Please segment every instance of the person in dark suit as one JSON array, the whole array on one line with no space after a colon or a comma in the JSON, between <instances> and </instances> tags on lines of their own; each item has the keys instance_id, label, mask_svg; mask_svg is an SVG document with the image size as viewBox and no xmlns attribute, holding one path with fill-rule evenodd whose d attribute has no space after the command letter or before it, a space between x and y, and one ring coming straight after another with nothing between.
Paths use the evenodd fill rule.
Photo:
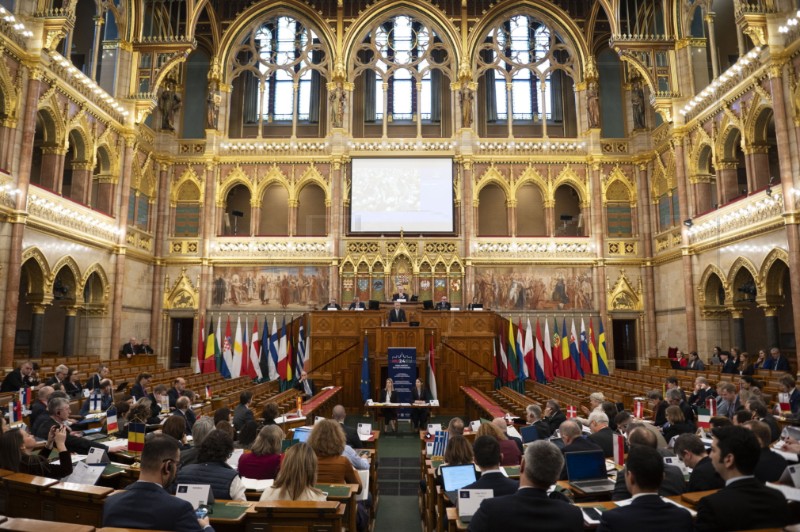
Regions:
<instances>
[{"instance_id":1,"label":"person in dark suit","mask_svg":"<svg viewBox=\"0 0 800 532\"><path fill-rule=\"evenodd\" d=\"M755 397L750 397L745 404L745 409L751 413L753 419L765 423L770 430L770 432L768 444L776 441L780 439L781 431L774 416L770 414L766 405L763 401Z\"/></svg>"},{"instance_id":2,"label":"person in dark suit","mask_svg":"<svg viewBox=\"0 0 800 532\"><path fill-rule=\"evenodd\" d=\"M244 391L240 393L239 404L234 408L233 424L234 428L239 432L246 422L255 420L254 415L250 407L252 400L254 394L250 391Z\"/></svg>"},{"instance_id":3,"label":"person in dark suit","mask_svg":"<svg viewBox=\"0 0 800 532\"><path fill-rule=\"evenodd\" d=\"M99 387L95 388L90 396L84 401L80 410L80 415L86 417L90 412L91 408L95 408L99 407L100 411L104 412L113 405L113 382L109 379L103 379L100 383Z\"/></svg>"},{"instance_id":4,"label":"person in dark suit","mask_svg":"<svg viewBox=\"0 0 800 532\"><path fill-rule=\"evenodd\" d=\"M682 434L675 440L674 451L677 457L688 467L692 470L686 490L688 492L699 491L703 491L723 488L724 482L715 469L700 438L694 434Z\"/></svg>"},{"instance_id":5,"label":"person in dark suit","mask_svg":"<svg viewBox=\"0 0 800 532\"><path fill-rule=\"evenodd\" d=\"M626 461L624 480L628 490L634 497L630 505L613 509L603 513L598 532L608 532L638 530L646 530L650 532L671 532L675 530L691 530L693 525L691 514L686 510L662 500L659 491L664 475L664 467L663 459L656 449L642 445L632 445Z\"/></svg>"},{"instance_id":6,"label":"person in dark suit","mask_svg":"<svg viewBox=\"0 0 800 532\"><path fill-rule=\"evenodd\" d=\"M186 396L179 398L176 404L176 408L171 415L184 418L186 427L185 434L190 435L193 427L197 419L195 412L191 409L191 400Z\"/></svg>"},{"instance_id":7,"label":"person in dark suit","mask_svg":"<svg viewBox=\"0 0 800 532\"><path fill-rule=\"evenodd\" d=\"M564 459L558 448L548 441L538 440L529 445L521 462L520 488L513 494L484 500L470 522L468 531L477 532L503 530L521 530L529 528L535 522L535 529L540 532L558 531L563 532L581 532L583 528L583 515L577 507L571 505L564 496L556 492L548 496L547 490L557 481L564 464Z\"/></svg>"},{"instance_id":8,"label":"person in dark suit","mask_svg":"<svg viewBox=\"0 0 800 532\"><path fill-rule=\"evenodd\" d=\"M60 364L55 368L53 376L45 381L45 384L49 386L53 386L58 384L65 385L69 369L66 365Z\"/></svg>"},{"instance_id":9,"label":"person in dark suit","mask_svg":"<svg viewBox=\"0 0 800 532\"><path fill-rule=\"evenodd\" d=\"M323 311L324 310L332 309L341 310L341 306L338 304L336 299L335 298L331 298L330 302L323 307Z\"/></svg>"},{"instance_id":10,"label":"person in dark suit","mask_svg":"<svg viewBox=\"0 0 800 532\"><path fill-rule=\"evenodd\" d=\"M589 427L592 433L587 438L600 447L603 451L605 458L613 458L614 455L613 444L614 433L608 425L609 421L606 413L593 411L589 416Z\"/></svg>"},{"instance_id":11,"label":"person in dark suit","mask_svg":"<svg viewBox=\"0 0 800 532\"><path fill-rule=\"evenodd\" d=\"M405 312L401 307L400 303L397 301L395 301L393 309L389 313L389 322L406 322L407 320Z\"/></svg>"},{"instance_id":12,"label":"person in dark suit","mask_svg":"<svg viewBox=\"0 0 800 532\"><path fill-rule=\"evenodd\" d=\"M658 489L658 494L662 496L671 496L680 495L686 491L684 478L682 470L677 465L664 465L663 479ZM649 430L644 423L633 423L628 426L628 442L631 446L648 447L657 451L658 440L655 432ZM627 465L618 472L611 500L617 501L629 499L632 494L626 482L626 475Z\"/></svg>"},{"instance_id":13,"label":"person in dark suit","mask_svg":"<svg viewBox=\"0 0 800 532\"><path fill-rule=\"evenodd\" d=\"M721 382L718 386L718 391L719 395L717 399L717 415L727 417L728 419L732 419L741 406L739 395L738 395L736 386L730 382Z\"/></svg>"},{"instance_id":14,"label":"person in dark suit","mask_svg":"<svg viewBox=\"0 0 800 532\"><path fill-rule=\"evenodd\" d=\"M744 427L737 426L714 427L712 434L711 460L714 467L726 484L724 488L700 500L696 508L697 514L695 529L699 532L709 532L766 528L781 528L789 523L790 517L787 501L781 492L767 487L753 476L760 454L760 445L754 433Z\"/></svg>"},{"instance_id":15,"label":"person in dark suit","mask_svg":"<svg viewBox=\"0 0 800 532\"><path fill-rule=\"evenodd\" d=\"M169 405L170 409L174 409L177 401L179 397L181 397L183 393L186 388L186 381L181 377L176 377L173 382L173 387L169 389L168 393L169 401Z\"/></svg>"},{"instance_id":16,"label":"person in dark suit","mask_svg":"<svg viewBox=\"0 0 800 532\"><path fill-rule=\"evenodd\" d=\"M349 426L345 424L346 414L345 408L341 405L335 405L332 411L332 419L340 423L345 434L346 444L355 450L364 447L359 437L357 429Z\"/></svg>"},{"instance_id":17,"label":"person in dark suit","mask_svg":"<svg viewBox=\"0 0 800 532\"><path fill-rule=\"evenodd\" d=\"M790 370L790 366L788 360L782 356L780 351L776 346L770 349L770 358L766 360L762 367L764 369L789 372Z\"/></svg>"},{"instance_id":18,"label":"person in dark suit","mask_svg":"<svg viewBox=\"0 0 800 532\"><path fill-rule=\"evenodd\" d=\"M125 490L105 499L103 507L103 527L168 530L180 530L190 532L214 532L209 523L208 518L198 519L191 503L171 495L163 488L172 484L176 477L180 463L180 453L177 440L169 436L156 434L147 440L140 460L141 466L139 480L129 486Z\"/></svg>"},{"instance_id":19,"label":"person in dark suit","mask_svg":"<svg viewBox=\"0 0 800 532\"><path fill-rule=\"evenodd\" d=\"M137 353L138 349L138 344L135 337L130 337L129 342L123 345L121 350L123 355L129 359L133 357Z\"/></svg>"},{"instance_id":20,"label":"person in dark suit","mask_svg":"<svg viewBox=\"0 0 800 532\"><path fill-rule=\"evenodd\" d=\"M695 351L690 351L690 357L689 362L686 369L692 370L701 371L705 370L705 365L699 357L698 353Z\"/></svg>"},{"instance_id":21,"label":"person in dark suit","mask_svg":"<svg viewBox=\"0 0 800 532\"><path fill-rule=\"evenodd\" d=\"M416 407L411 409L410 419L412 423L412 427L417 430L427 427L427 422L429 418L429 409ZM415 385L412 389L412 403L427 403L432 399L429 391L418 377L415 382Z\"/></svg>"},{"instance_id":22,"label":"person in dark suit","mask_svg":"<svg viewBox=\"0 0 800 532\"><path fill-rule=\"evenodd\" d=\"M550 437L551 433L550 426L542 418L542 411L540 406L531 404L526 407L527 423L531 426L535 427L539 438L537 439L545 439Z\"/></svg>"},{"instance_id":23,"label":"person in dark suit","mask_svg":"<svg viewBox=\"0 0 800 532\"><path fill-rule=\"evenodd\" d=\"M361 302L359 297L355 296L352 301L348 308L348 310L353 310L360 309L365 310L366 308L364 302Z\"/></svg>"},{"instance_id":24,"label":"person in dark suit","mask_svg":"<svg viewBox=\"0 0 800 532\"><path fill-rule=\"evenodd\" d=\"M436 310L449 310L451 309L451 305L448 301L446 296L442 296L440 301L436 304L435 309Z\"/></svg>"},{"instance_id":25,"label":"person in dark suit","mask_svg":"<svg viewBox=\"0 0 800 532\"><path fill-rule=\"evenodd\" d=\"M136 354L147 355L154 355L154 350L149 344L149 339L143 339L141 343L137 347Z\"/></svg>"},{"instance_id":26,"label":"person in dark suit","mask_svg":"<svg viewBox=\"0 0 800 532\"><path fill-rule=\"evenodd\" d=\"M54 390L52 386L42 386L37 392L37 400L31 406L31 412L29 416L30 427L36 427L36 420L42 415L47 416L47 407L49 399Z\"/></svg>"},{"instance_id":27,"label":"person in dark suit","mask_svg":"<svg viewBox=\"0 0 800 532\"><path fill-rule=\"evenodd\" d=\"M716 392L709 385L708 380L704 377L696 377L694 384L694 389L687 401L690 405L701 408L705 408L707 397L715 397Z\"/></svg>"},{"instance_id":28,"label":"person in dark suit","mask_svg":"<svg viewBox=\"0 0 800 532\"><path fill-rule=\"evenodd\" d=\"M315 389L314 385L313 380L308 378L306 371L302 371L299 380L295 383L294 388L304 394L304 400L311 398L315 393Z\"/></svg>"},{"instance_id":29,"label":"person in dark suit","mask_svg":"<svg viewBox=\"0 0 800 532\"><path fill-rule=\"evenodd\" d=\"M99 387L100 381L109 377L110 371L108 367L102 364L98 366L97 372L89 379L86 384L86 389L92 390Z\"/></svg>"},{"instance_id":30,"label":"person in dark suit","mask_svg":"<svg viewBox=\"0 0 800 532\"><path fill-rule=\"evenodd\" d=\"M602 450L600 446L594 442L582 436L582 430L580 425L576 422L572 420L567 420L562 423L559 429L562 439L565 445L561 452L565 455L570 452L591 451ZM567 475L566 466L564 465L560 478L562 480L567 480Z\"/></svg>"},{"instance_id":31,"label":"person in dark suit","mask_svg":"<svg viewBox=\"0 0 800 532\"><path fill-rule=\"evenodd\" d=\"M766 423L754 419L741 424L746 428L752 431L758 439L761 448L757 465L754 471L755 478L765 482L777 482L781 477L788 464L785 458L771 450L770 446L771 442L771 432L769 427Z\"/></svg>"},{"instance_id":32,"label":"person in dark suit","mask_svg":"<svg viewBox=\"0 0 800 532\"><path fill-rule=\"evenodd\" d=\"M33 374L33 363L26 361L21 364L18 368L6 375L0 387L0 392L18 392L21 388L34 386L32 374Z\"/></svg>"},{"instance_id":33,"label":"person in dark suit","mask_svg":"<svg viewBox=\"0 0 800 532\"><path fill-rule=\"evenodd\" d=\"M720 354L721 373L737 374L737 367L736 362L728 351L721 351Z\"/></svg>"},{"instance_id":34,"label":"person in dark suit","mask_svg":"<svg viewBox=\"0 0 800 532\"><path fill-rule=\"evenodd\" d=\"M559 402L553 398L547 401L543 414L544 414L543 421L547 423L550 429L551 434L555 433L560 427L563 422L567 420L565 414L560 408Z\"/></svg>"},{"instance_id":35,"label":"person in dark suit","mask_svg":"<svg viewBox=\"0 0 800 532\"><path fill-rule=\"evenodd\" d=\"M519 487L519 481L505 477L500 468L502 458L499 441L490 436L479 436L473 444L474 458L475 464L481 469L481 475L478 480L464 487L463 489L492 489L495 497L515 494Z\"/></svg>"},{"instance_id":36,"label":"person in dark suit","mask_svg":"<svg viewBox=\"0 0 800 532\"><path fill-rule=\"evenodd\" d=\"M399 402L396 391L394 390L392 378L387 378L384 389L381 390L380 397L380 403L395 403ZM386 429L387 432L397 432L397 409L393 408L385 408L381 410L384 417Z\"/></svg>"},{"instance_id":37,"label":"person in dark suit","mask_svg":"<svg viewBox=\"0 0 800 532\"><path fill-rule=\"evenodd\" d=\"M152 374L145 372L139 374L136 379L135 383L131 390L131 396L137 400L148 395L149 391L148 388L150 384L152 378Z\"/></svg>"},{"instance_id":38,"label":"person in dark suit","mask_svg":"<svg viewBox=\"0 0 800 532\"><path fill-rule=\"evenodd\" d=\"M779 390L781 393L785 393L789 395L789 404L792 416L797 417L800 413L800 390L797 389L795 380L793 376L787 374L782 376L779 381Z\"/></svg>"},{"instance_id":39,"label":"person in dark suit","mask_svg":"<svg viewBox=\"0 0 800 532\"><path fill-rule=\"evenodd\" d=\"M398 286L398 292L393 294L392 297L392 301L396 301L401 300L410 301L412 296L411 295L406 293L403 286Z\"/></svg>"}]
</instances>

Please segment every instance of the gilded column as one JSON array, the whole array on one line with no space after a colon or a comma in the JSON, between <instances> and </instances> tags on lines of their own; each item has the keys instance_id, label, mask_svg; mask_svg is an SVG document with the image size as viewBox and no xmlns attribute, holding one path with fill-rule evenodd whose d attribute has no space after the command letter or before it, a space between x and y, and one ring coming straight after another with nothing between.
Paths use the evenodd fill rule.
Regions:
<instances>
[{"instance_id":1,"label":"gilded column","mask_svg":"<svg viewBox=\"0 0 800 532\"><path fill-rule=\"evenodd\" d=\"M111 338L109 352L112 358L118 358L117 346L121 345L120 339L121 335L123 294L125 285L126 237L127 215L130 198L130 184L132 176L132 168L134 156L134 147L135 137L127 134L124 139L124 148L122 172L118 194L119 200L119 206L116 210L119 215L120 236L115 251L114 293L112 307L112 320Z\"/></svg>"},{"instance_id":2,"label":"gilded column","mask_svg":"<svg viewBox=\"0 0 800 532\"><path fill-rule=\"evenodd\" d=\"M603 224L603 196L601 178L601 165L597 162L593 162L590 167L589 184L588 190L590 198L584 201L583 208L590 207L591 237L596 249L596 258L597 262L595 282L600 318L605 325L606 345L613 346L613 330L609 317L607 299L607 293L604 288L606 276L605 259L605 230ZM610 358L613 358L613 349L609 349Z\"/></svg>"},{"instance_id":3,"label":"gilded column","mask_svg":"<svg viewBox=\"0 0 800 532\"><path fill-rule=\"evenodd\" d=\"M62 355L65 357L70 357L74 355L76 325L77 307L72 306L65 309L65 318L63 342Z\"/></svg>"},{"instance_id":4,"label":"gilded column","mask_svg":"<svg viewBox=\"0 0 800 532\"><path fill-rule=\"evenodd\" d=\"M694 289L693 268L690 250L688 228L681 223L682 239L681 247L682 255L684 287L684 297L686 308L687 345L689 351L697 350L696 309L695 310ZM674 145L676 177L679 199L680 220L685 220L689 218L686 170L685 169L684 145L685 135L681 132L675 134Z\"/></svg>"},{"instance_id":5,"label":"gilded column","mask_svg":"<svg viewBox=\"0 0 800 532\"><path fill-rule=\"evenodd\" d=\"M199 314L203 315L211 305L208 301L212 283L212 268L210 264L210 245L216 226L214 221L216 209L215 192L215 167L213 163L206 163L203 198L203 223L200 234L200 253L201 261L199 291Z\"/></svg>"},{"instance_id":6,"label":"gilded column","mask_svg":"<svg viewBox=\"0 0 800 532\"><path fill-rule=\"evenodd\" d=\"M508 234L512 237L516 237L516 214L517 200L514 198L509 198L506 203L507 207L507 214Z\"/></svg>"},{"instance_id":7,"label":"gilded column","mask_svg":"<svg viewBox=\"0 0 800 532\"><path fill-rule=\"evenodd\" d=\"M473 189L474 187L472 165L471 161L464 161L460 168L462 179L461 188L462 192L461 199L461 209L463 221L462 229L463 239L463 253L466 258L465 275L465 303L471 302L475 296L474 289L475 276L471 258L472 256L472 243L476 230L475 207L473 203Z\"/></svg>"},{"instance_id":8,"label":"gilded column","mask_svg":"<svg viewBox=\"0 0 800 532\"><path fill-rule=\"evenodd\" d=\"M342 248L342 237L344 230L344 204L342 196L345 185L344 161L337 160L330 166L330 174L328 178L329 188L329 194L326 198L326 210L328 214L328 236L331 246L330 253L333 258L329 270L329 292L338 298L341 290L339 275L338 257L344 254Z\"/></svg>"},{"instance_id":9,"label":"gilded column","mask_svg":"<svg viewBox=\"0 0 800 532\"><path fill-rule=\"evenodd\" d=\"M163 299L161 291L164 263L164 258L166 254L165 245L169 228L170 186L170 167L165 163L160 163L159 179L157 203L157 211L153 254L155 261L153 271L152 284L150 325L150 338L154 340L160 338L160 316L163 305ZM161 353L166 352L164 344L158 346Z\"/></svg>"},{"instance_id":10,"label":"gilded column","mask_svg":"<svg viewBox=\"0 0 800 532\"><path fill-rule=\"evenodd\" d=\"M32 310L31 336L30 345L30 358L37 358L41 357L44 326L44 316L46 308L46 305L38 304L34 304Z\"/></svg>"},{"instance_id":11,"label":"gilded column","mask_svg":"<svg viewBox=\"0 0 800 532\"><path fill-rule=\"evenodd\" d=\"M643 266L645 295L644 299L645 319L645 343L647 356L656 356L658 351L657 346L657 336L655 306L655 288L653 258L651 211L648 191L650 190L647 175L647 164L640 164L638 168L637 181L637 189L642 196L637 197L637 201L643 205L639 210L641 216L639 223L641 237L639 241L643 246L644 265Z\"/></svg>"},{"instance_id":12,"label":"gilded column","mask_svg":"<svg viewBox=\"0 0 800 532\"><path fill-rule=\"evenodd\" d=\"M3 317L3 332L0 347L0 361L3 367L14 367L13 357L19 299L19 287L21 272L22 240L27 217L26 208L32 161L34 139L42 72L37 68L30 68L24 107L22 111L22 137L18 153L19 157L16 186L19 192L16 196L15 213L6 220L11 224L10 230L9 249L7 261L4 265L6 278L6 298Z\"/></svg>"}]
</instances>

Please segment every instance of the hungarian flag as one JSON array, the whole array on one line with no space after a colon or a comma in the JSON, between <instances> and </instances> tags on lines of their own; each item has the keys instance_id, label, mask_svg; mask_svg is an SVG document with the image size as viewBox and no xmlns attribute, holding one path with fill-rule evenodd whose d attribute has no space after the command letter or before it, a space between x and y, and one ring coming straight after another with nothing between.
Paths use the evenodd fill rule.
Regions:
<instances>
[{"instance_id":1,"label":"hungarian flag","mask_svg":"<svg viewBox=\"0 0 800 532\"><path fill-rule=\"evenodd\" d=\"M204 317L205 316L201 315L200 325L198 334L197 355L195 362L194 373L201 373L204 360L205 353L204 338L205 326L204 321Z\"/></svg>"},{"instance_id":2,"label":"hungarian flag","mask_svg":"<svg viewBox=\"0 0 800 532\"><path fill-rule=\"evenodd\" d=\"M708 429L710 428L710 422L712 416L709 409L705 408L698 408L697 425L699 428Z\"/></svg>"},{"instance_id":3,"label":"hungarian flag","mask_svg":"<svg viewBox=\"0 0 800 532\"><path fill-rule=\"evenodd\" d=\"M230 316L227 317L225 335L222 342L222 354L220 370L221 375L225 378L232 378L231 369L233 361L233 344L230 320Z\"/></svg>"},{"instance_id":4,"label":"hungarian flag","mask_svg":"<svg viewBox=\"0 0 800 532\"><path fill-rule=\"evenodd\" d=\"M145 442L146 425L143 423L129 423L128 428L128 451L136 453L142 452Z\"/></svg>"},{"instance_id":5,"label":"hungarian flag","mask_svg":"<svg viewBox=\"0 0 800 532\"><path fill-rule=\"evenodd\" d=\"M625 446L625 439L623 435L619 434L613 434L613 457L615 465L620 466L624 466Z\"/></svg>"},{"instance_id":6,"label":"hungarian flag","mask_svg":"<svg viewBox=\"0 0 800 532\"><path fill-rule=\"evenodd\" d=\"M436 382L435 369L435 364L434 357L435 359L434 340L433 335L431 335L429 354L427 364L427 378L431 399L438 400L438 394Z\"/></svg>"},{"instance_id":7,"label":"hungarian flag","mask_svg":"<svg viewBox=\"0 0 800 532\"><path fill-rule=\"evenodd\" d=\"M113 405L107 412L106 424L107 426L107 434L112 434L118 432L118 426L117 413L116 409Z\"/></svg>"},{"instance_id":8,"label":"hungarian flag","mask_svg":"<svg viewBox=\"0 0 800 532\"><path fill-rule=\"evenodd\" d=\"M643 401L635 401L634 406L634 417L639 419L643 419L644 415Z\"/></svg>"},{"instance_id":9,"label":"hungarian flag","mask_svg":"<svg viewBox=\"0 0 800 532\"><path fill-rule=\"evenodd\" d=\"M573 419L577 417L577 410L575 406L571 405L570 404L567 408L567 419Z\"/></svg>"},{"instance_id":10,"label":"hungarian flag","mask_svg":"<svg viewBox=\"0 0 800 532\"><path fill-rule=\"evenodd\" d=\"M540 334L539 321L537 317L537 339L541 340L540 342L543 346L544 366L545 378L548 382L552 382L555 376L554 369L554 365L552 356L551 337L549 331L549 324L545 318L545 328L543 338Z\"/></svg>"},{"instance_id":11,"label":"hungarian flag","mask_svg":"<svg viewBox=\"0 0 800 532\"><path fill-rule=\"evenodd\" d=\"M717 415L717 405L716 398L712 397L708 397L706 400L706 407L709 411L710 415L713 417Z\"/></svg>"},{"instance_id":12,"label":"hungarian flag","mask_svg":"<svg viewBox=\"0 0 800 532\"><path fill-rule=\"evenodd\" d=\"M216 372L216 360L215 356L217 347L216 346L217 342L213 327L213 319L209 322L209 327L206 339L204 359L202 365L202 370L203 374Z\"/></svg>"},{"instance_id":13,"label":"hungarian flag","mask_svg":"<svg viewBox=\"0 0 800 532\"><path fill-rule=\"evenodd\" d=\"M254 321L249 350L249 362L247 374L250 377L254 379L262 379L263 377L262 371L260 365L261 342L259 341L258 322L257 317Z\"/></svg>"}]
</instances>

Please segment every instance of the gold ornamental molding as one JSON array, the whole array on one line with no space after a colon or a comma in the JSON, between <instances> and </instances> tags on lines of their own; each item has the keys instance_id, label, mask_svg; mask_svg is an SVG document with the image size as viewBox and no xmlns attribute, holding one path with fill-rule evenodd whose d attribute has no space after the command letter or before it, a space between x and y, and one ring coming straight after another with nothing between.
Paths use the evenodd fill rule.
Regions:
<instances>
[{"instance_id":1,"label":"gold ornamental molding","mask_svg":"<svg viewBox=\"0 0 800 532\"><path fill-rule=\"evenodd\" d=\"M640 277L636 288L634 289L624 269L620 269L618 277L613 287L609 287L609 278L606 279L607 283L607 304L609 311L639 311L643 310L642 293L642 283Z\"/></svg>"},{"instance_id":2,"label":"gold ornamental molding","mask_svg":"<svg viewBox=\"0 0 800 532\"><path fill-rule=\"evenodd\" d=\"M181 274L170 289L169 276L165 276L163 304L164 310L179 309L198 309L199 291L186 274L186 267L181 269Z\"/></svg>"}]
</instances>

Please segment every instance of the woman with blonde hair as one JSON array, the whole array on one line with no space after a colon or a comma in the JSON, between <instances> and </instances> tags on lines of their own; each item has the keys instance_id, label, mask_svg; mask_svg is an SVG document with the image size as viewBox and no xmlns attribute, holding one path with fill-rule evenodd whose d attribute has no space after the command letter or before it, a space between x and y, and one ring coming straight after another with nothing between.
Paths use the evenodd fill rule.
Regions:
<instances>
[{"instance_id":1,"label":"woman with blonde hair","mask_svg":"<svg viewBox=\"0 0 800 532\"><path fill-rule=\"evenodd\" d=\"M326 495L314 487L317 481L317 473L318 461L314 452L308 444L300 442L294 445L286 451L280 470L272 486L265 489L260 499L261 501L282 500L307 501L326 501Z\"/></svg>"},{"instance_id":2,"label":"woman with blonde hair","mask_svg":"<svg viewBox=\"0 0 800 532\"><path fill-rule=\"evenodd\" d=\"M276 425L267 425L260 430L252 446L252 452L242 454L238 463L238 470L243 477L255 479L275 479L281 467L281 451L284 434L281 428Z\"/></svg>"},{"instance_id":3,"label":"woman with blonde hair","mask_svg":"<svg viewBox=\"0 0 800 532\"><path fill-rule=\"evenodd\" d=\"M521 453L515 442L507 437L497 426L492 423L482 423L477 433L476 437L485 436L490 436L496 439L499 443L502 457L501 466L516 466L520 465Z\"/></svg>"}]
</instances>

